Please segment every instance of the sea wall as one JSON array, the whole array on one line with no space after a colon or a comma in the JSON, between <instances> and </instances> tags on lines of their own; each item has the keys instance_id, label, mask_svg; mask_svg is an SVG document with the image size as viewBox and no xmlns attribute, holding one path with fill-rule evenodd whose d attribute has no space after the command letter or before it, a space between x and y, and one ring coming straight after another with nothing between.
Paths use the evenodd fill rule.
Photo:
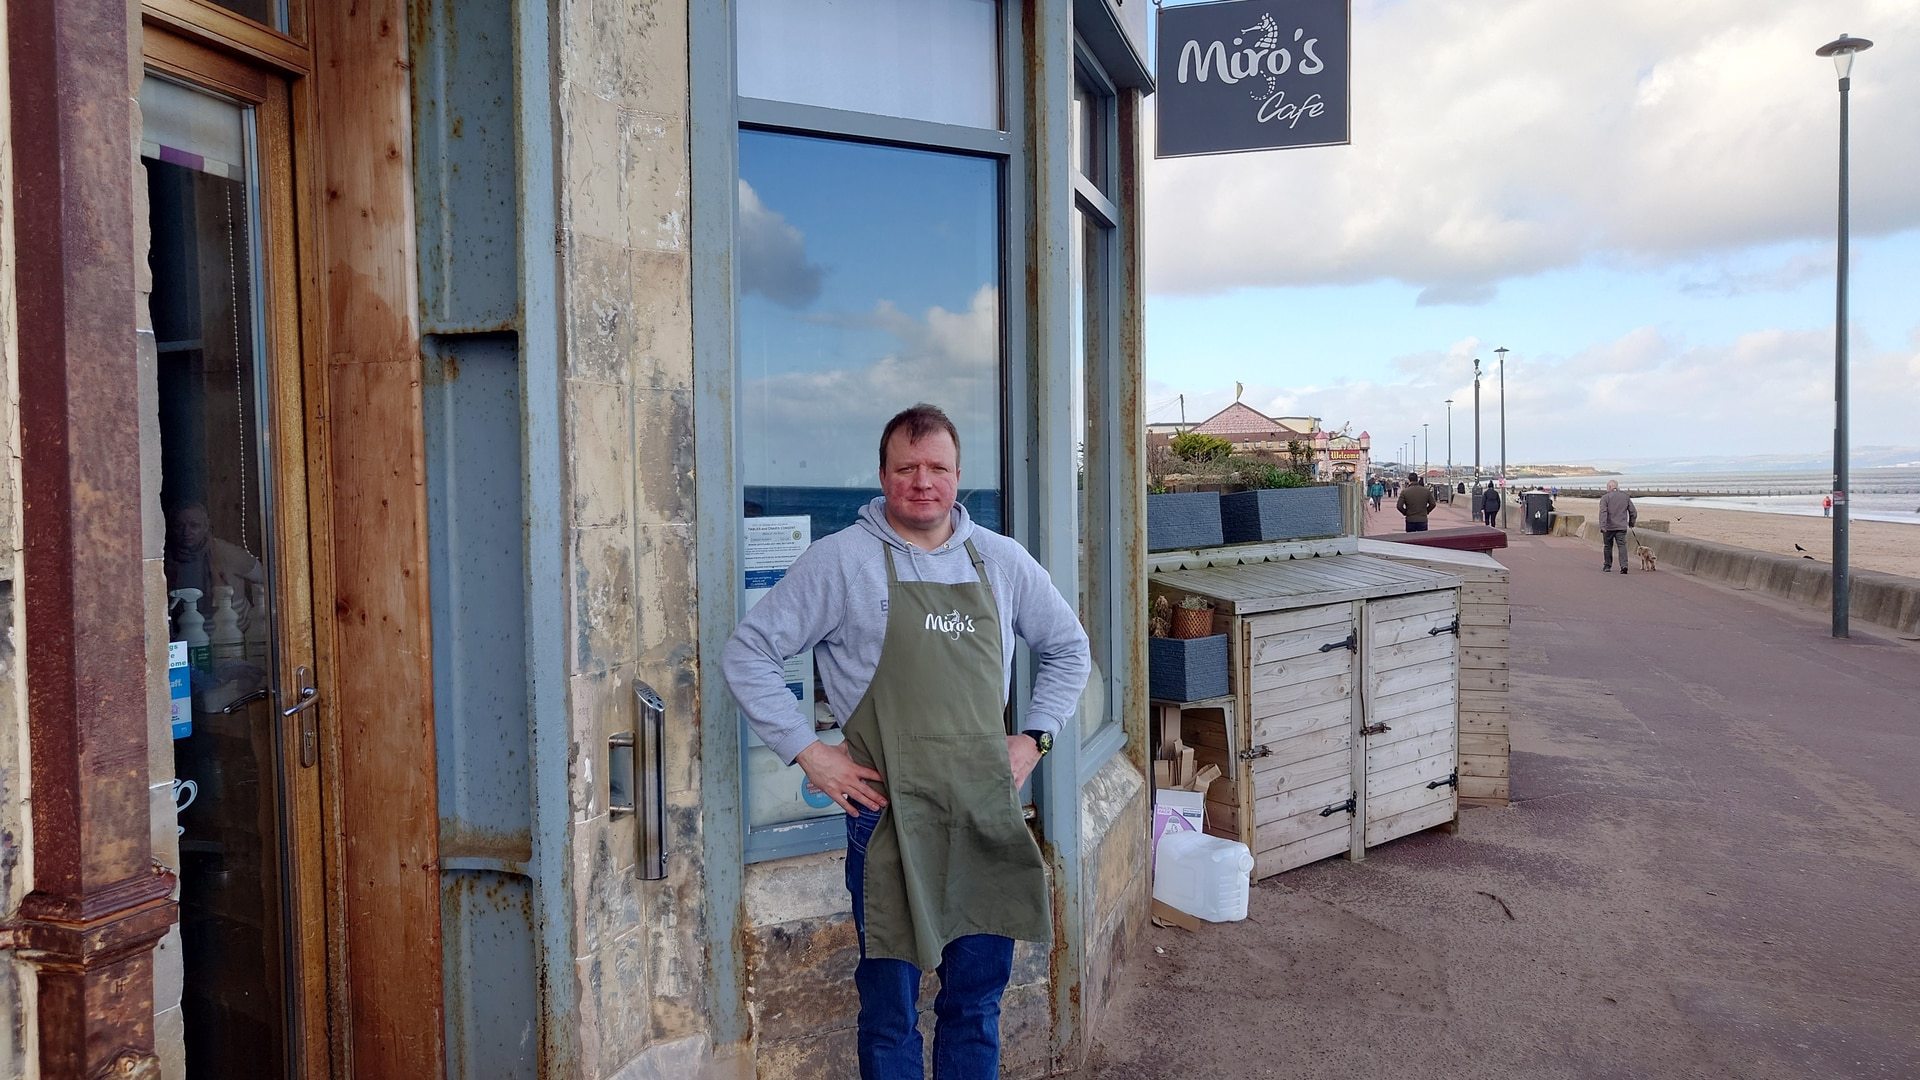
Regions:
<instances>
[{"instance_id":1,"label":"sea wall","mask_svg":"<svg viewBox=\"0 0 1920 1080\"><path fill-rule=\"evenodd\" d=\"M1654 552L1661 568L1694 574L1815 607L1828 606L1832 596L1832 567L1829 563L1764 552L1639 528L1635 533L1639 541ZM1920 636L1920 579L1856 569L1849 574L1850 611L1852 618L1894 630L1906 636ZM1578 536L1598 544L1600 532L1592 523L1581 523Z\"/></svg>"}]
</instances>

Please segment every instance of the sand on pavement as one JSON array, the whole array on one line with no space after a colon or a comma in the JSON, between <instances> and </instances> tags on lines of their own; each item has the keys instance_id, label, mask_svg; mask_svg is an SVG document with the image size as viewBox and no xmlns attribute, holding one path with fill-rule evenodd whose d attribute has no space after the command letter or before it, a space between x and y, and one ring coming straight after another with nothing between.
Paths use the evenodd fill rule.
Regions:
<instances>
[{"instance_id":1,"label":"sand on pavement","mask_svg":"<svg viewBox=\"0 0 1920 1080\"><path fill-rule=\"evenodd\" d=\"M1816 561L1829 562L1832 548L1832 521L1826 518L1674 505L1640 504L1640 519L1668 521L1672 534L1788 556L1811 555ZM1920 527L1896 522L1849 521L1850 568L1920 578ZM1560 498L1555 501L1556 511L1585 515L1590 522L1597 517L1597 499Z\"/></svg>"}]
</instances>

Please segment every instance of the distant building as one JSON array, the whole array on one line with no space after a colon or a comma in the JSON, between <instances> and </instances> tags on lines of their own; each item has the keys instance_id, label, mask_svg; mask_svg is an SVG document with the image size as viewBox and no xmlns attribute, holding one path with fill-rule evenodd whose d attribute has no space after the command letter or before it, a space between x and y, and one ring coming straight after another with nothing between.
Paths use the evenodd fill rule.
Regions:
<instances>
[{"instance_id":1,"label":"distant building","mask_svg":"<svg viewBox=\"0 0 1920 1080\"><path fill-rule=\"evenodd\" d=\"M1204 420L1192 425L1161 423L1147 425L1148 449L1169 444L1175 435L1188 431L1220 437L1233 444L1237 453L1271 455L1284 458L1290 453L1289 444L1302 443L1311 453L1315 478L1322 480L1344 479L1365 475L1370 466L1370 436L1365 431L1356 436L1326 431L1318 417L1270 417L1241 402L1235 402Z\"/></svg>"}]
</instances>

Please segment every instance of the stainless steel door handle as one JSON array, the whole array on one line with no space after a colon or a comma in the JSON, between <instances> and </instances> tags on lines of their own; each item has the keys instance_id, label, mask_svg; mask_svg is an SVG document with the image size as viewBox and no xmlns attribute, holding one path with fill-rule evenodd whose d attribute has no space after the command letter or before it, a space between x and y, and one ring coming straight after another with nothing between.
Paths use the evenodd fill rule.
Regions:
<instances>
[{"instance_id":1,"label":"stainless steel door handle","mask_svg":"<svg viewBox=\"0 0 1920 1080\"><path fill-rule=\"evenodd\" d=\"M317 762L317 726L311 709L320 700L320 693L312 683L312 674L306 666L302 665L295 668L295 680L299 687L295 703L281 710L283 718L291 718L303 714L299 735L299 756L301 768L311 767Z\"/></svg>"},{"instance_id":2,"label":"stainless steel door handle","mask_svg":"<svg viewBox=\"0 0 1920 1080\"><path fill-rule=\"evenodd\" d=\"M262 688L234 700L220 710L223 715L230 715L243 710L256 701L266 699L272 696L272 691L266 688Z\"/></svg>"}]
</instances>

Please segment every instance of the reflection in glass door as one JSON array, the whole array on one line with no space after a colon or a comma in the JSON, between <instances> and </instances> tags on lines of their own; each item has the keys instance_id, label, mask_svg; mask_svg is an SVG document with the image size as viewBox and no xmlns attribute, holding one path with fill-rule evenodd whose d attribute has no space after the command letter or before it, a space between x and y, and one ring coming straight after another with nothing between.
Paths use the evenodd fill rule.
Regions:
<instances>
[{"instance_id":1,"label":"reflection in glass door","mask_svg":"<svg viewBox=\"0 0 1920 1080\"><path fill-rule=\"evenodd\" d=\"M287 790L289 734L299 730L284 683L279 628L302 615L281 610L275 530L272 414L268 404L273 373L263 261L262 190L256 109L150 73L140 93L144 124L141 150L150 204L151 314L158 354L156 373L174 704L173 742L179 822L181 931L185 969L183 1010L188 1073L195 1078L288 1076L295 1028L289 990L296 910L289 884L294 857Z\"/></svg>"}]
</instances>

